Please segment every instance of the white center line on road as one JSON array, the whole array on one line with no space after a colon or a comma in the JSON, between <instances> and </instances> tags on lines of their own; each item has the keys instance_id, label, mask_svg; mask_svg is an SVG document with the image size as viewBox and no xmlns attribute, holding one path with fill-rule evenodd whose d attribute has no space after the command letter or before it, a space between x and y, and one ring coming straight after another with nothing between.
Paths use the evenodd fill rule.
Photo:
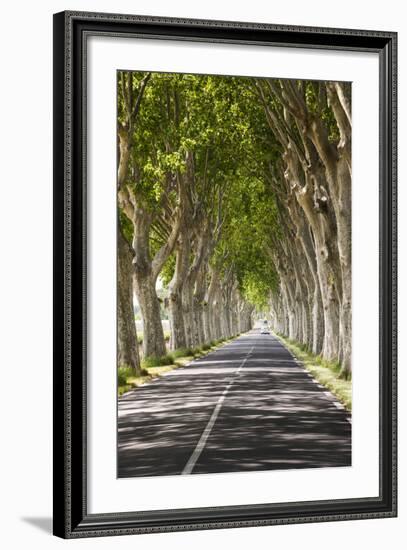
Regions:
<instances>
[{"instance_id":1,"label":"white center line on road","mask_svg":"<svg viewBox=\"0 0 407 550\"><path fill-rule=\"evenodd\" d=\"M203 450L218 416L226 396L229 390L232 385L247 361L255 346L253 346L237 369L233 372L232 378L222 393L203 432L192 454L184 468L181 474L186 475L191 474L193 469Z\"/></svg>"}]
</instances>

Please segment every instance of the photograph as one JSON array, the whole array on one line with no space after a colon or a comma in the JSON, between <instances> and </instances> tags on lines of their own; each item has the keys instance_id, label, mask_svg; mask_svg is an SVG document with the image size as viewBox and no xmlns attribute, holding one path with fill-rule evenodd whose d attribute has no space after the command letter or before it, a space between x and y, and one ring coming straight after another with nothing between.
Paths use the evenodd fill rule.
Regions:
<instances>
[{"instance_id":1,"label":"photograph","mask_svg":"<svg viewBox=\"0 0 407 550\"><path fill-rule=\"evenodd\" d=\"M272 74L268 77L116 70L117 155L117 387L111 390L117 393L117 478L254 472L271 470L352 467L352 83L347 81L284 79Z\"/></svg>"}]
</instances>

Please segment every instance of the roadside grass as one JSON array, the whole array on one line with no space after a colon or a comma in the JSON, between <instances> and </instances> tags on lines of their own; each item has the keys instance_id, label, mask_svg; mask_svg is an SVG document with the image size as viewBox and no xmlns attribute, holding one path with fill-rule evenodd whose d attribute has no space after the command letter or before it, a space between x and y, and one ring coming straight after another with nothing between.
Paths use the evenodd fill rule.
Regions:
<instances>
[{"instance_id":1,"label":"roadside grass","mask_svg":"<svg viewBox=\"0 0 407 550\"><path fill-rule=\"evenodd\" d=\"M130 390L134 385L138 385L147 381L151 378L150 374L147 369L143 368L142 367L140 376L136 376L134 370L127 366L123 366L118 368L118 373L117 377L118 381L118 395L120 396L124 393Z\"/></svg>"},{"instance_id":2,"label":"roadside grass","mask_svg":"<svg viewBox=\"0 0 407 550\"><path fill-rule=\"evenodd\" d=\"M194 356L193 349L191 348L180 348L178 349L173 351L172 354L173 358L176 359L182 358L185 357L192 357Z\"/></svg>"},{"instance_id":3,"label":"roadside grass","mask_svg":"<svg viewBox=\"0 0 407 550\"><path fill-rule=\"evenodd\" d=\"M339 362L328 361L310 352L304 345L285 337L278 333L274 333L296 358L303 363L304 366L318 382L330 390L345 407L348 411L352 411L352 381L339 378L341 368Z\"/></svg>"},{"instance_id":4,"label":"roadside grass","mask_svg":"<svg viewBox=\"0 0 407 550\"><path fill-rule=\"evenodd\" d=\"M147 357L142 360L141 363L142 368L146 369L150 369L156 367L162 366L171 365L174 363L174 356L171 354L167 354L163 356L158 358L156 357Z\"/></svg>"},{"instance_id":5,"label":"roadside grass","mask_svg":"<svg viewBox=\"0 0 407 550\"><path fill-rule=\"evenodd\" d=\"M229 339L222 338L195 348L181 348L173 351L161 357L147 357L141 360L141 376L136 376L134 370L125 366L119 367L118 372L118 395L119 397L130 390L138 387L176 368L187 365L196 357L201 357L218 348L237 337L238 335Z\"/></svg>"}]
</instances>

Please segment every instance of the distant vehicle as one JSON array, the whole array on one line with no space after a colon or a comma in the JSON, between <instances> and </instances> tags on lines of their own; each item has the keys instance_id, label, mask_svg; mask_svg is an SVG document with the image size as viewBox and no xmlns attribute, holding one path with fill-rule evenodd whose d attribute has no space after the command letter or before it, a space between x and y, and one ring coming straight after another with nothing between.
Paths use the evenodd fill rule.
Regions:
<instances>
[{"instance_id":1,"label":"distant vehicle","mask_svg":"<svg viewBox=\"0 0 407 550\"><path fill-rule=\"evenodd\" d=\"M269 327L267 319L266 321L265 319L262 323L261 329L260 333L263 334L270 334L270 330Z\"/></svg>"}]
</instances>

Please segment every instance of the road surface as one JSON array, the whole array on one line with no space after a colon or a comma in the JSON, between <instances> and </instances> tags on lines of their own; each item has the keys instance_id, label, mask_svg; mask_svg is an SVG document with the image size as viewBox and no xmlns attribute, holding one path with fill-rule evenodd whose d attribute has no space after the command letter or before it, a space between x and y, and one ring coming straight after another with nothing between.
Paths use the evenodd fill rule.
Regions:
<instances>
[{"instance_id":1,"label":"road surface","mask_svg":"<svg viewBox=\"0 0 407 550\"><path fill-rule=\"evenodd\" d=\"M273 335L263 335L255 329L185 367L175 369L168 374L122 396L118 402L118 477L189 474L346 466L351 466L351 429L350 416L327 390L318 384Z\"/></svg>"}]
</instances>

